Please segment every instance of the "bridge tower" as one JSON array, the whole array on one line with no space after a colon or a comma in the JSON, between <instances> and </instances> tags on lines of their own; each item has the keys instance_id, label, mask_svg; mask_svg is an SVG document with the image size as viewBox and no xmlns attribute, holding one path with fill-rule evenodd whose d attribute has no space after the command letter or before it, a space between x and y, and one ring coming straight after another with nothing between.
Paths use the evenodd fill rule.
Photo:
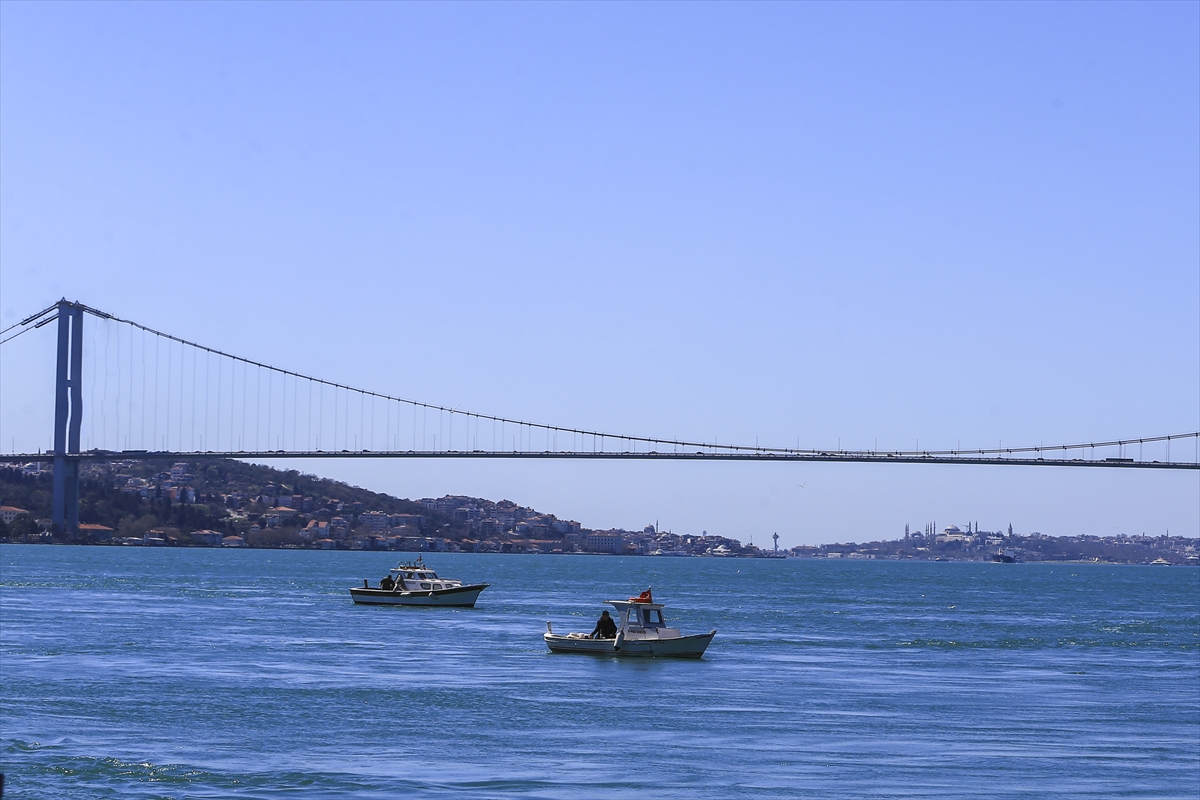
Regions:
<instances>
[{"instance_id":1,"label":"bridge tower","mask_svg":"<svg viewBox=\"0 0 1200 800\"><path fill-rule=\"evenodd\" d=\"M80 473L80 435L82 419L82 372L83 340L82 333L83 307L64 299L58 303L58 340L55 407L52 518L55 529L66 533L73 538L78 534L79 479Z\"/></svg>"}]
</instances>

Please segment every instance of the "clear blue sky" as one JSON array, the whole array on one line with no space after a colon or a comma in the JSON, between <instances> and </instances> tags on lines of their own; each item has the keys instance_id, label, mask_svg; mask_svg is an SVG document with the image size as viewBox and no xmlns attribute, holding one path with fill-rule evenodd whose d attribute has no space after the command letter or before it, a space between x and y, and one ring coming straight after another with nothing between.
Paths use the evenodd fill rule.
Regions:
<instances>
[{"instance_id":1,"label":"clear blue sky","mask_svg":"<svg viewBox=\"0 0 1200 800\"><path fill-rule=\"evenodd\" d=\"M481 412L635 434L821 447L900 449L1059 443L1200 429L1200 3L740 4L0 3L0 8L0 322L6 325L65 296L222 349L378 391ZM510 499L596 527L661 527L788 544L894 537L930 521L1057 533L1200 533L1200 475L1046 469L804 465L320 462L302 468L404 496L463 494ZM5 346L0 441L39 437L49 368L24 341Z\"/></svg>"}]
</instances>

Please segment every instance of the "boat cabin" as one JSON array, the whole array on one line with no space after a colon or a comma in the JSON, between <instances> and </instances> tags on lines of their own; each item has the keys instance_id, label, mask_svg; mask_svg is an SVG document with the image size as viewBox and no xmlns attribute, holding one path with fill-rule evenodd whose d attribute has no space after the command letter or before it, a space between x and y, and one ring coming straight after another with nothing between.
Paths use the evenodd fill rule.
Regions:
<instances>
[{"instance_id":1,"label":"boat cabin","mask_svg":"<svg viewBox=\"0 0 1200 800\"><path fill-rule=\"evenodd\" d=\"M458 580L440 579L433 570L427 568L420 564L404 565L390 569L391 577L397 591L424 591L462 587L462 582Z\"/></svg>"},{"instance_id":2,"label":"boat cabin","mask_svg":"<svg viewBox=\"0 0 1200 800\"><path fill-rule=\"evenodd\" d=\"M605 602L616 609L616 621L619 633L624 632L623 639L656 639L677 638L681 635L679 629L670 627L665 623L662 604L630 601L609 600Z\"/></svg>"}]
</instances>

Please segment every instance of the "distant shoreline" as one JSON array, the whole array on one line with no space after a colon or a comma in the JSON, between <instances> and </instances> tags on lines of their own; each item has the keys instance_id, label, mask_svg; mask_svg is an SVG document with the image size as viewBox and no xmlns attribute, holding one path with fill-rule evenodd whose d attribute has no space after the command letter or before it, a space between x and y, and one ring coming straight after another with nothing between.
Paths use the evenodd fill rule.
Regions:
<instances>
[{"instance_id":1,"label":"distant shoreline","mask_svg":"<svg viewBox=\"0 0 1200 800\"><path fill-rule=\"evenodd\" d=\"M269 551L391 554L400 557L419 557L491 555L510 556L574 556L615 558L628 557L673 560L680 558L711 560L762 561L871 562L908 563L976 563L1003 566L1054 565L1200 567L1200 560L1157 563L1150 561L1127 561L1080 559L1043 559L1015 562L1008 564L985 558L928 558L906 557L862 558L855 559L792 555L776 557L752 555L714 556L708 555L676 556L630 553L625 554L581 552L555 553L504 552L376 550L349 548L325 549L314 547L280 546L244 546L230 547L215 545L180 544L174 545L138 545L110 542L73 542L63 541L27 542L0 540L0 546L84 546L89 547L211 551Z\"/></svg>"}]
</instances>

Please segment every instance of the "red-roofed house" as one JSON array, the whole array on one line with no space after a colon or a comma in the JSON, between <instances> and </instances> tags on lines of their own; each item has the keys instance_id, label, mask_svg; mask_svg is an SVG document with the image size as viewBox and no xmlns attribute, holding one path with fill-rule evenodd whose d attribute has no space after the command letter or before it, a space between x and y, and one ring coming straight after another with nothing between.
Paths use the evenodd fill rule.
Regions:
<instances>
[{"instance_id":1,"label":"red-roofed house","mask_svg":"<svg viewBox=\"0 0 1200 800\"><path fill-rule=\"evenodd\" d=\"M9 506L0 506L0 518L5 524L9 524L18 516L22 514L28 514L29 512L20 508Z\"/></svg>"}]
</instances>

